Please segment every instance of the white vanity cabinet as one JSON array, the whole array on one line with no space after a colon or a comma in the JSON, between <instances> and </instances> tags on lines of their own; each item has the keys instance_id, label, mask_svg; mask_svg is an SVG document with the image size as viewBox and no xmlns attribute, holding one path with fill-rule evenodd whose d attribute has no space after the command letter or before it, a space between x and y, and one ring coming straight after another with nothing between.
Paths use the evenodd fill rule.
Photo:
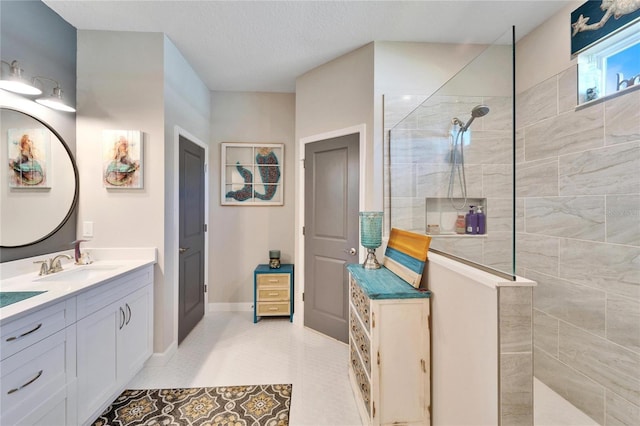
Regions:
<instances>
[{"instance_id":1,"label":"white vanity cabinet","mask_svg":"<svg viewBox=\"0 0 640 426\"><path fill-rule=\"evenodd\" d=\"M75 298L71 298L1 325L0 330L1 339L0 384L1 393L0 400L1 411L0 424L5 425L71 425L76 423L75 372Z\"/></svg>"},{"instance_id":2,"label":"white vanity cabinet","mask_svg":"<svg viewBox=\"0 0 640 426\"><path fill-rule=\"evenodd\" d=\"M384 267L376 270L364 270L361 265L349 265L350 280L350 350L349 375L363 423L369 425L430 425L430 414L429 301L430 293L417 290Z\"/></svg>"},{"instance_id":3,"label":"white vanity cabinet","mask_svg":"<svg viewBox=\"0 0 640 426\"><path fill-rule=\"evenodd\" d=\"M94 420L121 392L127 383L141 368L152 353L153 325L153 265L111 281L78 295L77 350L78 401L78 416L79 424L85 424Z\"/></svg>"}]
</instances>

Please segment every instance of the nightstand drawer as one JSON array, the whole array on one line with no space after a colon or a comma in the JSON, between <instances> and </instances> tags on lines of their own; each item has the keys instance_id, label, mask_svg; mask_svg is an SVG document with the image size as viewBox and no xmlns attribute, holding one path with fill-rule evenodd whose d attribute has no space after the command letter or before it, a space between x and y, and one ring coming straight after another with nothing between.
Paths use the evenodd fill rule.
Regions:
<instances>
[{"instance_id":1,"label":"nightstand drawer","mask_svg":"<svg viewBox=\"0 0 640 426\"><path fill-rule=\"evenodd\" d=\"M289 315L289 302L270 302L268 303L257 303L257 315L261 316L278 315Z\"/></svg>"},{"instance_id":2,"label":"nightstand drawer","mask_svg":"<svg viewBox=\"0 0 640 426\"><path fill-rule=\"evenodd\" d=\"M286 301L290 300L289 289L288 287L283 289L278 288L272 289L258 289L258 296L257 294L258 301Z\"/></svg>"},{"instance_id":3,"label":"nightstand drawer","mask_svg":"<svg viewBox=\"0 0 640 426\"><path fill-rule=\"evenodd\" d=\"M290 283L289 280L289 274L269 274L257 274L257 282L258 288L266 288L281 287L288 288Z\"/></svg>"}]
</instances>

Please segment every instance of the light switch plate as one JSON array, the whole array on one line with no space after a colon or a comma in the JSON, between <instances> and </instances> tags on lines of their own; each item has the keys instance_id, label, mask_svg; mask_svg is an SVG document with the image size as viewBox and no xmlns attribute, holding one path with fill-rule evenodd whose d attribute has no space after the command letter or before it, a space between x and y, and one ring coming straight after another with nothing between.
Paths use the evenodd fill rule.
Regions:
<instances>
[{"instance_id":1,"label":"light switch plate","mask_svg":"<svg viewBox=\"0 0 640 426\"><path fill-rule=\"evenodd\" d=\"M93 237L93 222L91 221L84 221L83 224L83 237Z\"/></svg>"}]
</instances>

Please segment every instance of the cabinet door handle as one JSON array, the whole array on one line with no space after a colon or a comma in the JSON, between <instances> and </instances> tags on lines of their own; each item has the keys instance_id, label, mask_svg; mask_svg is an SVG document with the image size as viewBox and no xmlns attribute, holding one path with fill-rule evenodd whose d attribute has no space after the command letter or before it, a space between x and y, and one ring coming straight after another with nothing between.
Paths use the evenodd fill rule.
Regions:
<instances>
[{"instance_id":1,"label":"cabinet door handle","mask_svg":"<svg viewBox=\"0 0 640 426\"><path fill-rule=\"evenodd\" d=\"M131 319L132 313L130 306L126 302L126 306L128 314L128 319L126 321L125 325L128 325Z\"/></svg>"},{"instance_id":2,"label":"cabinet door handle","mask_svg":"<svg viewBox=\"0 0 640 426\"><path fill-rule=\"evenodd\" d=\"M279 309L275 307L270 307L269 310L272 311L276 311Z\"/></svg>"},{"instance_id":3,"label":"cabinet door handle","mask_svg":"<svg viewBox=\"0 0 640 426\"><path fill-rule=\"evenodd\" d=\"M119 308L121 320L120 324L119 329L122 329L125 324L125 313L121 306Z\"/></svg>"},{"instance_id":4,"label":"cabinet door handle","mask_svg":"<svg viewBox=\"0 0 640 426\"><path fill-rule=\"evenodd\" d=\"M272 292L267 294L270 296L277 296L280 294L277 292Z\"/></svg>"},{"instance_id":5,"label":"cabinet door handle","mask_svg":"<svg viewBox=\"0 0 640 426\"><path fill-rule=\"evenodd\" d=\"M28 335L36 331L41 328L42 324L43 323L39 323L38 325L29 331L26 332L18 336L13 336L6 339L7 342L13 341L19 339Z\"/></svg>"},{"instance_id":6,"label":"cabinet door handle","mask_svg":"<svg viewBox=\"0 0 640 426\"><path fill-rule=\"evenodd\" d=\"M269 279L269 282L272 283L277 283L280 281L277 279Z\"/></svg>"},{"instance_id":7,"label":"cabinet door handle","mask_svg":"<svg viewBox=\"0 0 640 426\"><path fill-rule=\"evenodd\" d=\"M35 377L30 380L19 387L18 388L14 388L8 391L7 394L11 394L16 392L28 386L40 378L43 373L43 370L40 370Z\"/></svg>"}]
</instances>

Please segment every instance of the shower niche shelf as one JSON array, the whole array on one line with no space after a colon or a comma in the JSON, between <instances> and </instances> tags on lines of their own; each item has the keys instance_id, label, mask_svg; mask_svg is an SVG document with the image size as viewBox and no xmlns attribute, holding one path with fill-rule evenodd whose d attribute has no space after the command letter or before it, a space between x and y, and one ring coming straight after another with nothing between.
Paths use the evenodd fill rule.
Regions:
<instances>
[{"instance_id":1,"label":"shower niche shelf","mask_svg":"<svg viewBox=\"0 0 640 426\"><path fill-rule=\"evenodd\" d=\"M425 234L435 237L481 238L487 237L487 233L478 235L468 234L457 234L455 231L455 224L458 214L466 215L469 211L471 206L482 206L485 217L487 217L486 202L486 198L481 198L467 197L466 205L463 198L456 198L450 199L447 197L439 197L437 198L426 198L425 207L426 211L425 217L426 221L425 226ZM438 225L439 233L430 232L430 225ZM488 230L489 225L487 220L486 229ZM455 207L461 207L464 203L464 207L458 209Z\"/></svg>"}]
</instances>

